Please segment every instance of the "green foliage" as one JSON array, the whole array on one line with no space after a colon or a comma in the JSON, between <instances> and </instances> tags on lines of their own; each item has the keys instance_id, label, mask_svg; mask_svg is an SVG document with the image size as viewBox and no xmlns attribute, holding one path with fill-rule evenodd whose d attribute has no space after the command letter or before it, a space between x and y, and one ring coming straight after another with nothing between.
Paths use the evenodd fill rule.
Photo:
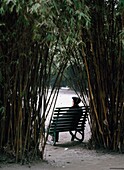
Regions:
<instances>
[{"instance_id":1,"label":"green foliage","mask_svg":"<svg viewBox=\"0 0 124 170\"><path fill-rule=\"evenodd\" d=\"M123 7L124 3L124 0L119 0L119 2Z\"/></svg>"}]
</instances>

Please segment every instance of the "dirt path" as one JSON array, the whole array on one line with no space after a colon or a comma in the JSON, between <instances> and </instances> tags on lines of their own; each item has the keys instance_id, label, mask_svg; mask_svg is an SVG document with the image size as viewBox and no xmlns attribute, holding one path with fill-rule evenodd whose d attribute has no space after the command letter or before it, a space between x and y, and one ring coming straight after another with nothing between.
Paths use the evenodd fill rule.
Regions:
<instances>
[{"instance_id":1,"label":"dirt path","mask_svg":"<svg viewBox=\"0 0 124 170\"><path fill-rule=\"evenodd\" d=\"M86 149L85 144L86 143L80 143L76 141L72 142L70 141L70 137L68 134L64 133L60 136L60 141L56 146L52 146L48 140L48 145L47 143L45 153L44 157L44 161L40 161L33 163L30 165L26 165L20 166L22 165L12 164L2 165L0 169L5 170L53 170L101 170L124 170L124 154L108 153L106 153L102 151L98 151Z\"/></svg>"}]
</instances>

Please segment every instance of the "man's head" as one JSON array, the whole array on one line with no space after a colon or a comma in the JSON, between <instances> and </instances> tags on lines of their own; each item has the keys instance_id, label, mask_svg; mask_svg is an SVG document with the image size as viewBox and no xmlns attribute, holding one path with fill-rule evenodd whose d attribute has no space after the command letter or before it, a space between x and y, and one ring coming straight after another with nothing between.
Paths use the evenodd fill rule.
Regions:
<instances>
[{"instance_id":1,"label":"man's head","mask_svg":"<svg viewBox=\"0 0 124 170\"><path fill-rule=\"evenodd\" d=\"M81 99L77 97L72 97L74 104L74 105L78 105L81 101Z\"/></svg>"}]
</instances>

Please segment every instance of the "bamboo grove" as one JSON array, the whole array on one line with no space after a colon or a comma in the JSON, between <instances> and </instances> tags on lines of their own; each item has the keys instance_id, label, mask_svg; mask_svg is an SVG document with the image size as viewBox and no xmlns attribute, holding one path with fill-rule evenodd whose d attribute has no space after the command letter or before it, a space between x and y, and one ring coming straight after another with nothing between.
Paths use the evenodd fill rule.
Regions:
<instances>
[{"instance_id":1,"label":"bamboo grove","mask_svg":"<svg viewBox=\"0 0 124 170\"><path fill-rule=\"evenodd\" d=\"M46 125L49 127L50 120L47 120L55 106L62 78L65 74L65 69L71 67L73 75L66 75L66 81L69 81L70 85L75 91L79 91L84 105L90 104L90 123L92 135L91 142L95 147L101 147L118 151L123 151L124 143L124 77L123 73L124 69L124 46L123 42L124 16L124 5L123 1L113 0L108 1L106 0L79 0L63 0L58 2L49 0L31 1L16 1L3 0L0 4L0 13L1 17L0 32L0 109L0 126L1 130L0 137L0 153L11 153L17 161L24 162L25 158L29 160L39 157L43 158L44 151L48 135Z\"/></svg>"},{"instance_id":2,"label":"bamboo grove","mask_svg":"<svg viewBox=\"0 0 124 170\"><path fill-rule=\"evenodd\" d=\"M6 11L2 14L1 35L1 45L0 68L0 75L1 73L0 82L0 130L1 128L0 137L0 151L3 153L10 153L10 155L15 157L16 161L20 161L24 162L25 158L29 161L37 157L43 157L44 149L47 138L47 135L45 135L45 120L47 120L48 112L54 108L56 101L63 72L67 62L64 47L62 51L58 45L60 40L60 36L51 33L55 31L50 24L48 27L47 24L42 24L39 22L43 22L43 16L38 15L36 11L37 7L32 4L28 4L32 6L29 13L27 9L27 4L23 2L19 4L17 0L17 4L12 4L8 3L8 6L3 3L3 9ZM54 76L54 81L51 86L51 76ZM22 5L23 8L17 9L19 7L18 5ZM57 56L61 54L61 58ZM62 49L62 43L61 46Z\"/></svg>"},{"instance_id":3,"label":"bamboo grove","mask_svg":"<svg viewBox=\"0 0 124 170\"><path fill-rule=\"evenodd\" d=\"M91 28L87 32L86 28L82 30L82 37L86 45L86 46L82 48L82 55L86 68L88 79L89 90L91 109L91 119L92 141L96 147L103 147L109 149L123 151L124 147L124 86L124 52L123 40L124 18L124 4L117 1L103 1L97 0L94 7L94 1L90 1ZM87 3L88 7L90 5Z\"/></svg>"}]
</instances>

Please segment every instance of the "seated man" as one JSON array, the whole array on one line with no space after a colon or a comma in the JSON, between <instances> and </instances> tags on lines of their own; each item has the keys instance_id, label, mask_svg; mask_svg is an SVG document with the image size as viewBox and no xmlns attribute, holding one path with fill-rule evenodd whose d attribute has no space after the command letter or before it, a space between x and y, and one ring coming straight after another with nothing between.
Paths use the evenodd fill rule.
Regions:
<instances>
[{"instance_id":1,"label":"seated man","mask_svg":"<svg viewBox=\"0 0 124 170\"><path fill-rule=\"evenodd\" d=\"M72 97L73 101L72 109L73 108L78 108L79 106L80 101L81 103L81 99L77 97Z\"/></svg>"},{"instance_id":2,"label":"seated man","mask_svg":"<svg viewBox=\"0 0 124 170\"><path fill-rule=\"evenodd\" d=\"M80 110L78 110L78 116L77 113L74 117L74 121L73 119L72 124L75 128L76 127L78 126L78 123L81 117L82 113L82 111ZM81 99L77 97L72 97L73 101L72 109L73 108L79 108L79 104L81 101ZM70 131L70 133L72 136L71 142L72 141L73 141L75 136L77 132L74 134Z\"/></svg>"},{"instance_id":3,"label":"seated man","mask_svg":"<svg viewBox=\"0 0 124 170\"><path fill-rule=\"evenodd\" d=\"M82 114L82 112L80 109L78 112L78 116L76 113L72 121L72 127L74 127L78 126L78 123ZM81 99L77 97L72 97L73 101L72 108L76 108L74 109L79 108L79 104L81 101ZM59 134L59 132L56 132L55 137L56 135L56 142L58 142ZM70 130L70 134L72 135L72 139L70 140L74 140L74 136L76 135L73 135L73 134ZM71 108L70 107L70 109L71 109ZM53 140L53 139L52 138L52 140Z\"/></svg>"}]
</instances>

